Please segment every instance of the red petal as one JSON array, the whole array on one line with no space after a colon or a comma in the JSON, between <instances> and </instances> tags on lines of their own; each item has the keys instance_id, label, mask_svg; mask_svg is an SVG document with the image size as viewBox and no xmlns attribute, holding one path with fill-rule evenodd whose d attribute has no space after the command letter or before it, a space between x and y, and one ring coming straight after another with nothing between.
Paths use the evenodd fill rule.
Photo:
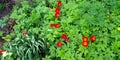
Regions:
<instances>
[{"instance_id":1,"label":"red petal","mask_svg":"<svg viewBox=\"0 0 120 60\"><path fill-rule=\"evenodd\" d=\"M55 17L58 18L60 17L60 13L55 13Z\"/></svg>"},{"instance_id":2,"label":"red petal","mask_svg":"<svg viewBox=\"0 0 120 60\"><path fill-rule=\"evenodd\" d=\"M51 27L54 27L56 25L54 24L50 24Z\"/></svg>"},{"instance_id":3,"label":"red petal","mask_svg":"<svg viewBox=\"0 0 120 60\"><path fill-rule=\"evenodd\" d=\"M55 24L55 28L60 28L60 24Z\"/></svg>"},{"instance_id":4,"label":"red petal","mask_svg":"<svg viewBox=\"0 0 120 60\"><path fill-rule=\"evenodd\" d=\"M85 42L82 42L82 46L87 47L88 46L88 42L87 41L83 41Z\"/></svg>"},{"instance_id":5,"label":"red petal","mask_svg":"<svg viewBox=\"0 0 120 60\"><path fill-rule=\"evenodd\" d=\"M84 36L82 38L83 43L84 41L88 41L88 37Z\"/></svg>"},{"instance_id":6,"label":"red petal","mask_svg":"<svg viewBox=\"0 0 120 60\"><path fill-rule=\"evenodd\" d=\"M4 54L2 53L5 52L4 50L0 50L0 54Z\"/></svg>"},{"instance_id":7,"label":"red petal","mask_svg":"<svg viewBox=\"0 0 120 60\"><path fill-rule=\"evenodd\" d=\"M91 37L90 35L90 39L93 43L96 39L96 36L92 35Z\"/></svg>"},{"instance_id":8,"label":"red petal","mask_svg":"<svg viewBox=\"0 0 120 60\"><path fill-rule=\"evenodd\" d=\"M67 35L66 34L62 34L61 38L62 36L62 39L66 39L67 37Z\"/></svg>"},{"instance_id":9,"label":"red petal","mask_svg":"<svg viewBox=\"0 0 120 60\"><path fill-rule=\"evenodd\" d=\"M62 6L62 2L60 0L58 3L58 6Z\"/></svg>"},{"instance_id":10,"label":"red petal","mask_svg":"<svg viewBox=\"0 0 120 60\"><path fill-rule=\"evenodd\" d=\"M64 39L67 43L69 40L69 39L67 35L66 34L62 34L61 38Z\"/></svg>"},{"instance_id":11,"label":"red petal","mask_svg":"<svg viewBox=\"0 0 120 60\"><path fill-rule=\"evenodd\" d=\"M60 13L60 8L57 7L55 10L56 13Z\"/></svg>"},{"instance_id":12,"label":"red petal","mask_svg":"<svg viewBox=\"0 0 120 60\"><path fill-rule=\"evenodd\" d=\"M65 41L68 42L69 42L69 38L66 38Z\"/></svg>"}]
</instances>

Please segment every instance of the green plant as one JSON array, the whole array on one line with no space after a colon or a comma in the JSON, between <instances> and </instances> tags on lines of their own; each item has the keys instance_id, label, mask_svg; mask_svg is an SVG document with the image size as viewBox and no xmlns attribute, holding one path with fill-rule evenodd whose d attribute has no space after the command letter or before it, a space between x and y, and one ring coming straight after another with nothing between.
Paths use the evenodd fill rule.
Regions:
<instances>
[{"instance_id":1,"label":"green plant","mask_svg":"<svg viewBox=\"0 0 120 60\"><path fill-rule=\"evenodd\" d=\"M47 12L48 8L41 7L42 5L43 3L44 5L44 1L40 4L33 7L34 6L30 6L30 4L26 1L22 2L21 1L21 6L22 6L19 10L17 6L14 7L14 10L10 17L14 19L16 19L16 25L14 27L14 32L11 34L13 34L12 38L10 38L11 41L7 43L9 44L5 45L10 47L5 48L7 47L4 47L4 49L9 51L13 53L12 57L15 58L22 60L30 59L28 60L38 59L38 60L45 56L46 53L47 55L46 39L45 39L40 36L41 32L41 29L42 25L45 21L44 22L45 18L43 18L44 16ZM25 34L21 32L24 30L27 32ZM40 2L35 2L38 3Z\"/></svg>"},{"instance_id":2,"label":"green plant","mask_svg":"<svg viewBox=\"0 0 120 60\"><path fill-rule=\"evenodd\" d=\"M7 19L8 21L8 17L7 16L2 19L0 19L0 27L3 28L6 24Z\"/></svg>"},{"instance_id":3,"label":"green plant","mask_svg":"<svg viewBox=\"0 0 120 60\"><path fill-rule=\"evenodd\" d=\"M116 31L118 30L114 30L119 24L117 25L113 23L119 23L115 20L119 20L120 19L114 19L117 16L111 17L113 16L110 16L111 14L108 15L107 13L110 12L108 8L105 8L109 6L108 5L106 5L110 2L108 1L104 3L103 1L80 1L82 2L74 1L70 1L67 3L64 2L66 1L62 1L61 15L60 19L52 19L51 18L50 23L60 23L61 27L59 29L49 28L47 32L46 29L49 26L43 27L45 29L42 31L44 34L45 38L51 41L51 42L50 50L50 55L51 59L55 59L59 58L69 60L97 60L99 57L99 60L105 60L110 59L108 60L116 59L120 59L115 57L118 57L119 53L117 54L113 54L115 53L113 49L112 51L112 47L108 47L108 46L112 46L111 44L115 42L115 41L119 42L119 37L118 37L120 32ZM90 37L91 35L95 35L97 38L95 42L93 43L90 42L88 47L86 48L82 46L81 41L82 36L88 36ZM62 33L67 33L68 36L70 41L68 43L64 42L63 41L60 36L61 36ZM54 44L59 40L63 42L63 44L61 48L59 48ZM113 4L120 1L110 1L111 4ZM112 17L113 20L114 18L113 22L110 18ZM46 24L49 24L47 21ZM110 6L111 8L113 5ZM52 42L54 42L55 43L51 43ZM110 37L113 36L115 37ZM107 47L107 51L106 49ZM119 50L118 48L117 50ZM110 58L111 57L113 58Z\"/></svg>"},{"instance_id":4,"label":"green plant","mask_svg":"<svg viewBox=\"0 0 120 60\"><path fill-rule=\"evenodd\" d=\"M53 8L46 6L46 1L42 1L36 0L35 1L32 6L26 1L22 2L20 8L16 6L14 8L13 12L10 17L11 18L16 19L16 24L14 27L14 36L12 41L8 42L8 45L6 45L10 47L4 48L7 50L13 52L12 58L13 57L15 58L17 55L19 59L24 60L29 59L29 60L33 58L33 60L39 59L46 60L93 60L119 60L120 58L120 49L119 51L120 45L120 40L119 42L120 36L120 31L119 31L115 28L118 28L120 25L120 16L118 10L119 12L120 7L119 3L120 1L114 0L108 0L100 1L96 0L92 1L84 0L68 0L70 1L61 0L62 4L60 11L60 16L59 18L55 18L54 14L57 3L54 3L58 1L54 0L50 0L49 2L52 6ZM89 45L83 44L85 46L82 46L82 37L84 36L91 37L89 36L93 35L97 37L93 44L90 40L87 40L87 44L89 41ZM52 28L53 25L49 25L52 23L60 23L56 26L59 28ZM26 36L24 36L22 32L24 29L26 32ZM57 44L57 43L59 41L63 43ZM88 47L83 47L86 46ZM41 55L43 54L44 56Z\"/></svg>"},{"instance_id":5,"label":"green plant","mask_svg":"<svg viewBox=\"0 0 120 60\"><path fill-rule=\"evenodd\" d=\"M4 35L2 34L4 33L0 31L0 36Z\"/></svg>"}]
</instances>

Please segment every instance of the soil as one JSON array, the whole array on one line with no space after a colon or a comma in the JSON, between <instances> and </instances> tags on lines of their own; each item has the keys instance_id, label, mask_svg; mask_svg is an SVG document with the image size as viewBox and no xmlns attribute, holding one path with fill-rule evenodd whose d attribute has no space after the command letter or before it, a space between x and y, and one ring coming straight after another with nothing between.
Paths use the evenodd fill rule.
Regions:
<instances>
[{"instance_id":1,"label":"soil","mask_svg":"<svg viewBox=\"0 0 120 60\"><path fill-rule=\"evenodd\" d=\"M15 2L10 0L6 1L8 0L3 1L5 0L0 0L0 3L6 4L5 5L1 11L0 12L0 18L1 20L4 16L9 15L12 10L13 6L14 4L15 6Z\"/></svg>"},{"instance_id":2,"label":"soil","mask_svg":"<svg viewBox=\"0 0 120 60\"><path fill-rule=\"evenodd\" d=\"M4 10L0 11L0 19L1 19L5 16L9 14L11 11L11 9L2 9Z\"/></svg>"},{"instance_id":3,"label":"soil","mask_svg":"<svg viewBox=\"0 0 120 60\"><path fill-rule=\"evenodd\" d=\"M9 15L12 11L12 9L15 4L15 2L11 0L0 0L0 3L6 4L5 5L1 11L0 9L0 20L4 19L2 18L8 15L9 17ZM5 25L2 29L0 26L0 32L1 30L4 34L2 35L11 34L9 33L13 32L13 27L15 24L15 20L9 18L6 23L6 27ZM2 48L4 41L2 38L2 36L0 36L0 48Z\"/></svg>"}]
</instances>

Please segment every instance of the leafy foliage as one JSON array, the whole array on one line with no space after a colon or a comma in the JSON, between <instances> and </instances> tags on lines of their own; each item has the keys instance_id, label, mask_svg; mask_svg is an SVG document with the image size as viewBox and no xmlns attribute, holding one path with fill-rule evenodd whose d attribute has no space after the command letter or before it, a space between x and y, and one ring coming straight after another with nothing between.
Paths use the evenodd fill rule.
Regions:
<instances>
[{"instance_id":1,"label":"leafy foliage","mask_svg":"<svg viewBox=\"0 0 120 60\"><path fill-rule=\"evenodd\" d=\"M31 7L30 4L26 1L25 1L21 3L22 5L22 6L19 10L18 7L15 7L13 13L11 14L11 18L16 19L16 24L18 24L14 26L14 31L16 32L12 33L11 33L10 37L13 37L9 39L12 41L8 43L10 44L5 43L8 45L5 45L10 47L6 48L5 49L14 53L13 56L15 59L18 55L18 57L20 60L23 59L21 60L30 59L28 60L36 59L36 57L44 57L45 54L47 54L47 48L45 43L46 43L45 39L40 36L41 32L41 28L43 21L44 23L43 19L45 19L41 17L45 16L40 14L46 14L47 12L47 9L49 8L45 8L41 7L41 4L40 4L36 6L35 5L35 9L32 9L32 5ZM26 37L24 36L23 35L22 30L26 30L27 31L27 35ZM37 59L39 60L41 58ZM44 11L45 9L46 11Z\"/></svg>"},{"instance_id":2,"label":"leafy foliage","mask_svg":"<svg viewBox=\"0 0 120 60\"><path fill-rule=\"evenodd\" d=\"M119 60L120 58L120 39L120 31L119 31L115 28L120 27L120 17L119 13L120 7L119 1L115 0L104 0L100 1L96 0L91 1L85 0L74 0L76 1L70 0L67 3L65 0L61 0L62 4L61 9L61 15L58 19L54 17L54 11L56 7L56 0L50 0L49 2L53 8L49 7L46 6L46 1L42 1L36 0L31 6L30 3L26 1L22 2L20 8L16 6L15 6L12 15L11 13L11 18L17 19L16 20L17 25L14 26L14 36L10 39L14 39L8 44L9 47L4 49L13 52L14 57L18 56L20 59L24 60L28 59L30 60L39 58L38 56L40 55L40 59L47 60L93 60ZM82 42L81 38L83 37L81 36L86 36L90 37L91 35L95 35L97 39L95 39L97 40L93 43L89 41L89 46L86 48L82 46L81 42ZM61 37L62 33L66 33L68 36L70 40L68 43L64 42L64 41ZM49 27L51 23L60 23L61 27L57 29ZM62 47L57 47L57 45L56 45L58 41L62 41L63 43ZM27 35L28 36L24 37L21 31L23 30L25 30L27 31ZM42 54L45 54L43 57Z\"/></svg>"}]
</instances>

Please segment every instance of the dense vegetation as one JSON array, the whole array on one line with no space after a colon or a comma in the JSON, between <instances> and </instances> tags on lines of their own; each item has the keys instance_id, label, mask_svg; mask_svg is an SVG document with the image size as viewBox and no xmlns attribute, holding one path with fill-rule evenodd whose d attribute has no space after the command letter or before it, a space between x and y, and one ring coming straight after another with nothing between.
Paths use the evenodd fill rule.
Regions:
<instances>
[{"instance_id":1,"label":"dense vegetation","mask_svg":"<svg viewBox=\"0 0 120 60\"><path fill-rule=\"evenodd\" d=\"M9 54L5 57L1 55L0 54L1 59L6 60L12 60L16 58L16 59L21 60L120 60L120 28L119 30L120 24L120 1L116 0L91 0L93 1L85 0L68 0L70 1L64 0L59 0L63 3L62 4L60 8L60 16L61 17L57 18L54 16L55 10L57 6L57 0L51 0L47 1L43 0L36 0L32 1L24 1L19 5L14 6L13 11L10 15L9 19L15 20L14 31L14 32L4 36L5 35L1 32L0 31L0 36L6 41L1 49L5 50ZM82 39L84 36L88 37L88 42L89 42L88 46L83 46L82 43ZM96 40L94 42L90 41L92 35L96 36ZM61 25L57 28L51 27L51 24L57 24ZM63 35L65 36L67 35L69 41L67 41L63 39ZM0 23L1 27L3 23Z\"/></svg>"}]
</instances>

